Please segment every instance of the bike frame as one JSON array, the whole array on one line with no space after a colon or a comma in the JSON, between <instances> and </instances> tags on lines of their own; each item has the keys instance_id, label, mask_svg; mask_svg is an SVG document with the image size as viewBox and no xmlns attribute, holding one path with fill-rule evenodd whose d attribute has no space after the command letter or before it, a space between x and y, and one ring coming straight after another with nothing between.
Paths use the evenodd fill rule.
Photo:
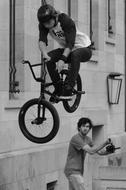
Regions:
<instances>
[{"instance_id":1,"label":"bike frame","mask_svg":"<svg viewBox=\"0 0 126 190\"><path fill-rule=\"evenodd\" d=\"M46 73L47 75L46 68L46 63L42 56L42 60L41 62L42 63L30 65L32 64L30 62L26 60L21 63L26 64L28 64L33 77L36 82L40 82L40 96L37 98L32 99L25 103L22 107L19 114L19 122L20 128L25 137L32 141L32 142L43 143L50 141L56 135L59 128L59 116L56 109L55 108L52 104L52 103L47 101L45 95L46 94L50 96L53 96L55 100L55 103L59 103L57 102L62 101L64 107L67 112L72 113L77 109L80 102L81 96L81 94L83 94L86 92L82 91L82 86L81 79L79 73L76 82L77 86L76 87L72 89L72 94L74 96L73 100L72 97L68 99L61 98L51 92L50 93L50 89L45 89L50 86L54 86L56 84L53 82L46 82ZM44 121L48 120L48 113L50 113L53 120L52 124L52 128L53 127L50 133L44 137L41 138L35 135L34 137L27 127L27 123L25 122L27 119L26 114L29 109L30 108L35 105L35 108L33 109L36 113L31 115L34 117L30 119L30 123L33 124L33 127L36 128L36 126L39 126L44 123ZM68 76L68 71L66 71L70 69L70 64L67 63L66 67L60 72L60 75L61 85L64 85L67 74ZM41 67L40 72L40 77L37 77L33 68L38 66L39 66ZM70 103L69 105L69 101L71 101L72 99L72 104Z\"/></svg>"},{"instance_id":2,"label":"bike frame","mask_svg":"<svg viewBox=\"0 0 126 190\"><path fill-rule=\"evenodd\" d=\"M48 90L46 90L47 87L52 86L55 84L52 82L46 82L46 73L47 75L46 68L46 63L44 59L42 57L42 59L41 63L37 64L30 65L32 64L27 60L28 61L23 61L23 64L28 64L29 66L34 79L37 81L35 82L39 82L41 83L40 94L40 102L43 99L45 99L44 94L48 94L50 96L54 96L55 98L55 95L51 92ZM36 77L34 72L33 67L38 67L36 66L41 66L41 75L40 77ZM74 94L85 94L85 91L78 91L74 89ZM66 99L61 99L60 97L56 97L57 101L63 101ZM63 80L63 74L61 70L61 80ZM67 70L69 70L70 65L68 65ZM69 100L71 100L70 98Z\"/></svg>"},{"instance_id":3,"label":"bike frame","mask_svg":"<svg viewBox=\"0 0 126 190\"><path fill-rule=\"evenodd\" d=\"M28 61L23 61L23 64L28 64L31 71L32 75L36 82L40 82L41 83L40 92L40 100L43 99L45 99L44 94L47 94L51 96L52 95L53 95L50 91L46 90L46 88L53 85L53 82L48 82L47 84L46 79L46 74L47 74L46 70L45 66L46 67L45 61L43 59L42 63L30 65L32 64ZM33 69L34 67L38 67L36 66L41 66L41 75L40 77L36 77L36 76Z\"/></svg>"}]
</instances>

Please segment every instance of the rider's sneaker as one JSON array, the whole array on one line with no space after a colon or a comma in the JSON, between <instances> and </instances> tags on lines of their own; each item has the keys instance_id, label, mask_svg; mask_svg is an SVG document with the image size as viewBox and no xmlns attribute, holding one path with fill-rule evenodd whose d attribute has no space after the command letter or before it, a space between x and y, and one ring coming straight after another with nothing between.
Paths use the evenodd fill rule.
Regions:
<instances>
[{"instance_id":1,"label":"rider's sneaker","mask_svg":"<svg viewBox=\"0 0 126 190\"><path fill-rule=\"evenodd\" d=\"M62 99L70 99L72 95L72 88L64 88L64 89L61 96L59 97Z\"/></svg>"},{"instance_id":2,"label":"rider's sneaker","mask_svg":"<svg viewBox=\"0 0 126 190\"><path fill-rule=\"evenodd\" d=\"M55 86L54 89L55 87L54 91L51 96L49 100L51 103L58 103L59 102L57 98L58 97L62 94L62 81L57 81L59 82L56 82Z\"/></svg>"}]
</instances>

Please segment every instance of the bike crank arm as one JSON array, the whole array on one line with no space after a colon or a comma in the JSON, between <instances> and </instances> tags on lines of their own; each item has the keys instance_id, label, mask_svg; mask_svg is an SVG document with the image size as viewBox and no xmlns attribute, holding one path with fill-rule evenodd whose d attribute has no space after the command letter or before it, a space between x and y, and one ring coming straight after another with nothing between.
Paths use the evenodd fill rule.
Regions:
<instances>
[{"instance_id":1,"label":"bike crank arm","mask_svg":"<svg viewBox=\"0 0 126 190\"><path fill-rule=\"evenodd\" d=\"M85 94L85 91L78 91L74 89L73 91L73 95L76 94Z\"/></svg>"},{"instance_id":2,"label":"bike crank arm","mask_svg":"<svg viewBox=\"0 0 126 190\"><path fill-rule=\"evenodd\" d=\"M85 94L85 91L77 91L77 94Z\"/></svg>"},{"instance_id":3,"label":"bike crank arm","mask_svg":"<svg viewBox=\"0 0 126 190\"><path fill-rule=\"evenodd\" d=\"M120 147L115 147L115 150L120 149L122 148Z\"/></svg>"}]
</instances>

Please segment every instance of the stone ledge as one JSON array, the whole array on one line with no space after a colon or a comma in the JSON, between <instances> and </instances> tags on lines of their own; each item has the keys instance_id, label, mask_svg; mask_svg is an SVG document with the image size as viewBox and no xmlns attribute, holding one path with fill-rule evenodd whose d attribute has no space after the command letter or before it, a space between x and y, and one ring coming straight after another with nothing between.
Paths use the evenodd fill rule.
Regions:
<instances>
[{"instance_id":1,"label":"stone ledge","mask_svg":"<svg viewBox=\"0 0 126 190\"><path fill-rule=\"evenodd\" d=\"M86 116L92 119L94 126L102 126L107 124L107 114L108 116L107 110L100 108L90 108L92 109L81 108L81 112Z\"/></svg>"},{"instance_id":2,"label":"stone ledge","mask_svg":"<svg viewBox=\"0 0 126 190\"><path fill-rule=\"evenodd\" d=\"M121 181L115 180L117 181L109 180L93 180L92 189L93 190L126 190L126 181Z\"/></svg>"},{"instance_id":3,"label":"stone ledge","mask_svg":"<svg viewBox=\"0 0 126 190\"><path fill-rule=\"evenodd\" d=\"M109 166L107 167L100 167L99 170L99 179L102 180L112 180L125 181L126 179L126 167L118 167L114 166L114 167Z\"/></svg>"}]
</instances>

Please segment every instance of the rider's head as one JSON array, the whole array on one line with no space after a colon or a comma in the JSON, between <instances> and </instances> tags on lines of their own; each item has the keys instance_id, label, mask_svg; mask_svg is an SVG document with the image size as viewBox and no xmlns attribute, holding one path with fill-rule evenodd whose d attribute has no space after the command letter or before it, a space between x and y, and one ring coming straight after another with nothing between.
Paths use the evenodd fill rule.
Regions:
<instances>
[{"instance_id":1,"label":"rider's head","mask_svg":"<svg viewBox=\"0 0 126 190\"><path fill-rule=\"evenodd\" d=\"M57 13L57 12L51 5L47 4L42 6L38 9L38 11L37 15L38 21L39 21L41 25L42 23L45 27L50 29L50 28L54 27L56 23Z\"/></svg>"},{"instance_id":2,"label":"rider's head","mask_svg":"<svg viewBox=\"0 0 126 190\"><path fill-rule=\"evenodd\" d=\"M89 128L89 130L92 129L93 125L91 120L90 119L86 117L83 117L79 119L77 124L77 128L79 132L82 126L86 126L86 124Z\"/></svg>"}]
</instances>

